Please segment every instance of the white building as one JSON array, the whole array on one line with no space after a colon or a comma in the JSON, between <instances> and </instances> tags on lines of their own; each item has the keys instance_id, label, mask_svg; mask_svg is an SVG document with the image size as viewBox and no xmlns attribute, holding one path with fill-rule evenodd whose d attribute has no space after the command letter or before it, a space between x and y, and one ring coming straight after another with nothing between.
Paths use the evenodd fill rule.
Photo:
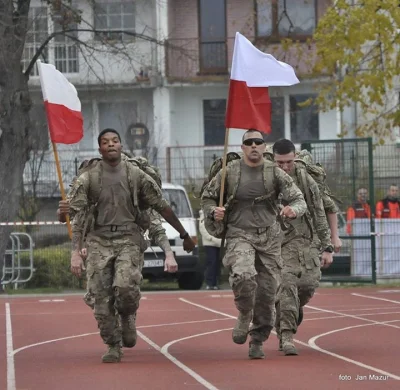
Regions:
<instances>
[{"instance_id":1,"label":"white building","mask_svg":"<svg viewBox=\"0 0 400 390\"><path fill-rule=\"evenodd\" d=\"M133 126L140 130L144 125L149 131L149 158L163 169L165 179L185 184L201 180L213 157L221 153L225 134L224 121L230 68L235 32L239 31L261 48L294 67L301 83L292 87L271 88L273 133L267 138L269 142L286 136L296 143L312 139L335 139L340 129L340 117L336 111L318 113L315 107L302 107L297 105L316 95L315 86L320 80L311 78L309 72L315 49L304 43L312 34L329 1L325 0L287 2L284 10L280 1L278 7L273 7L270 0L249 1L245 0L103 0L96 1L82 0L74 3L82 13L82 22L77 26L80 31L56 36L45 49L42 61L55 64L77 88L82 104L85 134L81 142L73 146L59 146L60 157L64 164L65 182L69 181L74 172L74 158L82 159L97 155L97 135L103 128L112 127L121 133L125 149L135 151L135 141L130 135ZM47 35L60 30L60 17L53 17L40 0L32 0L32 27L26 43L25 68ZM304 51L301 57L292 50L285 51L279 44L279 38L288 35L290 30L291 36L302 41ZM41 90L35 68L30 80L32 94L38 104L38 110L43 112ZM231 131L229 145L240 145L243 131ZM107 34L95 34L93 30L109 30ZM146 39L131 35L129 33L143 34ZM75 38L83 43L77 44ZM106 37L108 45L103 44ZM55 172L52 181L56 180Z\"/></svg>"}]
</instances>

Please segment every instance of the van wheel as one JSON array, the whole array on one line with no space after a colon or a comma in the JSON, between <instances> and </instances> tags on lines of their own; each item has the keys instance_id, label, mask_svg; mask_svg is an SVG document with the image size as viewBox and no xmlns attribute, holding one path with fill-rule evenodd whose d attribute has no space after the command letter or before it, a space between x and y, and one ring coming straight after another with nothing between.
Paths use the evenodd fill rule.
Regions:
<instances>
[{"instance_id":1,"label":"van wheel","mask_svg":"<svg viewBox=\"0 0 400 390\"><path fill-rule=\"evenodd\" d=\"M179 278L178 283L180 289L191 290L199 290L202 286L204 279L204 275L200 272L189 272L181 274Z\"/></svg>"}]
</instances>

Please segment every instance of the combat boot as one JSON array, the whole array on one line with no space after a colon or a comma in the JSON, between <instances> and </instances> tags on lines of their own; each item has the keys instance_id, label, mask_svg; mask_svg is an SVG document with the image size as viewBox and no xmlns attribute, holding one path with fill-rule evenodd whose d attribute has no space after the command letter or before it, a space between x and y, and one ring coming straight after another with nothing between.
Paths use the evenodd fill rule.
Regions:
<instances>
[{"instance_id":1,"label":"combat boot","mask_svg":"<svg viewBox=\"0 0 400 390\"><path fill-rule=\"evenodd\" d=\"M232 338L233 342L237 344L243 344L246 342L248 333L249 331L249 326L252 320L252 311L245 313L243 313L239 312L239 315L234 328L233 327Z\"/></svg>"},{"instance_id":2,"label":"combat boot","mask_svg":"<svg viewBox=\"0 0 400 390\"><path fill-rule=\"evenodd\" d=\"M124 347L131 348L135 346L136 344L137 339L136 324L135 325L136 318L136 314L131 314L133 315L124 316L120 316L121 320L122 334L122 342Z\"/></svg>"},{"instance_id":3,"label":"combat boot","mask_svg":"<svg viewBox=\"0 0 400 390\"><path fill-rule=\"evenodd\" d=\"M287 356L294 355L298 355L298 353L294 344L293 339L293 333L290 331L282 331L281 339L282 341L282 349L286 357Z\"/></svg>"},{"instance_id":4,"label":"combat boot","mask_svg":"<svg viewBox=\"0 0 400 390\"><path fill-rule=\"evenodd\" d=\"M265 355L262 348L262 342L254 341L252 340L249 344L249 354L248 354L250 359L264 359L265 357Z\"/></svg>"},{"instance_id":5,"label":"combat boot","mask_svg":"<svg viewBox=\"0 0 400 390\"><path fill-rule=\"evenodd\" d=\"M105 363L116 363L121 361L122 353L120 345L108 345L108 350L102 357L102 362Z\"/></svg>"}]
</instances>

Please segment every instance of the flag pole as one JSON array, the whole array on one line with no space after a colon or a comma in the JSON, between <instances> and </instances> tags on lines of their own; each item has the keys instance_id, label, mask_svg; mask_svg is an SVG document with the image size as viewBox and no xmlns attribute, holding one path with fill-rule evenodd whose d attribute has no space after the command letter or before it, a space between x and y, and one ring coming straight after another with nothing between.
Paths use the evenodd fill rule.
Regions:
<instances>
[{"instance_id":1,"label":"flag pole","mask_svg":"<svg viewBox=\"0 0 400 390\"><path fill-rule=\"evenodd\" d=\"M223 157L222 174L221 182L220 193L219 207L223 207L223 201L226 173L227 157L227 153L229 138L229 128L226 128L225 136L224 149Z\"/></svg>"},{"instance_id":2,"label":"flag pole","mask_svg":"<svg viewBox=\"0 0 400 390\"><path fill-rule=\"evenodd\" d=\"M62 199L65 200L66 198L63 183L61 170L60 165L58 152L56 144L52 141L53 152L56 164L56 169L57 171L60 188ZM42 92L43 94L43 77L41 71L41 61L37 59L37 64L38 68L39 76ZM68 231L69 236L72 241L72 233L69 216L67 214L66 216L66 220ZM50 137L51 138L50 128L49 130Z\"/></svg>"},{"instance_id":3,"label":"flag pole","mask_svg":"<svg viewBox=\"0 0 400 390\"><path fill-rule=\"evenodd\" d=\"M57 146L54 142L52 142L53 152L56 164L56 168L58 176L59 183L62 200L65 200L66 198L63 182L58 153ZM72 232L70 222L69 215L66 215L66 220L68 231L69 236L72 241Z\"/></svg>"}]
</instances>

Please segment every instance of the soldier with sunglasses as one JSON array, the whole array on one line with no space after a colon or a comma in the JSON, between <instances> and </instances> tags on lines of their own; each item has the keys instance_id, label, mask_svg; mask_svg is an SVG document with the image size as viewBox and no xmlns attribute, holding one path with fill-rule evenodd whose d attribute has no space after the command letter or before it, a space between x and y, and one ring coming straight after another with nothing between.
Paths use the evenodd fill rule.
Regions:
<instances>
[{"instance_id":1,"label":"soldier with sunglasses","mask_svg":"<svg viewBox=\"0 0 400 390\"><path fill-rule=\"evenodd\" d=\"M235 305L239 312L238 318L233 330L232 339L237 344L244 344L250 334L249 359L261 359L265 357L261 345L267 340L274 325L276 293L282 267L281 258L281 228L276 218L279 214L284 218L294 219L302 216L306 210L306 204L303 195L290 176L271 162L264 159L263 155L266 146L261 133L253 128L243 135L242 146L243 158L232 161L226 168L226 178L224 190L224 207L218 207L222 175L222 171L218 172L205 189L202 196L202 207L205 218L209 220L205 225L210 234L215 235L217 231L225 235L226 246L223 264L229 271L229 279L234 295ZM289 203L279 212L275 205L281 192ZM216 231L209 227L215 224Z\"/></svg>"}]
</instances>

